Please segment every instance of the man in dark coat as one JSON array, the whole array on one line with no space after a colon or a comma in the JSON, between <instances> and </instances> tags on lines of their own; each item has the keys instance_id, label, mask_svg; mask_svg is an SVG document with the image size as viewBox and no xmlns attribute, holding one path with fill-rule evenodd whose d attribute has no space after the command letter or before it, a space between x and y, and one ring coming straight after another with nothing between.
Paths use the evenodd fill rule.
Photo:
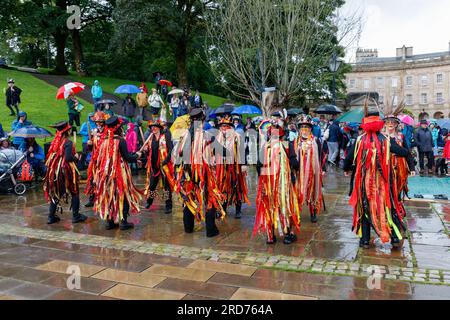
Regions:
<instances>
[{"instance_id":1,"label":"man in dark coat","mask_svg":"<svg viewBox=\"0 0 450 320\"><path fill-rule=\"evenodd\" d=\"M19 105L21 101L20 97L22 90L16 86L15 86L13 78L8 81L8 87L6 91L6 103L7 107L11 110L10 116L14 116L19 113ZM13 107L15 108L16 113L14 112Z\"/></svg>"},{"instance_id":2,"label":"man in dark coat","mask_svg":"<svg viewBox=\"0 0 450 320\"><path fill-rule=\"evenodd\" d=\"M434 163L433 147L433 143L432 134L428 127L427 119L420 122L420 128L416 131L415 136L415 142L416 142L419 154L420 173L423 174L424 172L424 157L427 156L427 161L428 173L432 175L432 170Z\"/></svg>"}]
</instances>

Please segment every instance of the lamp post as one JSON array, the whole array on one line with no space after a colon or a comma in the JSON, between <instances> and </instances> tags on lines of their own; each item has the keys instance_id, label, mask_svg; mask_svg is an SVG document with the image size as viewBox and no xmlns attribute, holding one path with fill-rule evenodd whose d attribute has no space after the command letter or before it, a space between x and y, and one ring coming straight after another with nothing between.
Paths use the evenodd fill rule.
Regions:
<instances>
[{"instance_id":1,"label":"lamp post","mask_svg":"<svg viewBox=\"0 0 450 320\"><path fill-rule=\"evenodd\" d=\"M340 67L342 63L342 60L339 58L338 57L336 53L333 53L333 54L329 61L329 68L330 70L333 74L332 95L333 99L333 104L336 105L336 99L337 101L336 92L336 74Z\"/></svg>"}]
</instances>

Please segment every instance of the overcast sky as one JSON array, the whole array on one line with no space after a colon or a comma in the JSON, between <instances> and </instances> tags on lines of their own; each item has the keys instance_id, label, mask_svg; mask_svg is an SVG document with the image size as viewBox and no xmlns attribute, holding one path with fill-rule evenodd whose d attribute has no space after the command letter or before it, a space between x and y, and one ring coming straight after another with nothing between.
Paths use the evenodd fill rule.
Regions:
<instances>
[{"instance_id":1,"label":"overcast sky","mask_svg":"<svg viewBox=\"0 0 450 320\"><path fill-rule=\"evenodd\" d=\"M363 31L359 42L349 53L347 59L352 59L354 56L354 51L357 46L367 49L378 49L380 57L391 57L396 55L395 49L404 45L414 47L414 54L448 51L450 38L450 0L348 0L343 11L352 10L360 10L363 14L364 20Z\"/></svg>"}]
</instances>

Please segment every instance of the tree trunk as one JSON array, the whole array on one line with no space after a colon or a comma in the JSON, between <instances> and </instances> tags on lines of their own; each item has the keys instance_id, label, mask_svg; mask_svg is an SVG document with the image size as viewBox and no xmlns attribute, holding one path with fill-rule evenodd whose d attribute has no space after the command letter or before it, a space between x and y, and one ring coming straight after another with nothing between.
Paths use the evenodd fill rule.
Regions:
<instances>
[{"instance_id":1,"label":"tree trunk","mask_svg":"<svg viewBox=\"0 0 450 320\"><path fill-rule=\"evenodd\" d=\"M65 75L69 74L69 73L66 66L65 55L66 42L68 35L68 34L59 30L52 34L52 35L55 41L56 49L57 49L56 60L56 65L53 71L53 73L60 75Z\"/></svg>"},{"instance_id":2,"label":"tree trunk","mask_svg":"<svg viewBox=\"0 0 450 320\"><path fill-rule=\"evenodd\" d=\"M87 72L84 65L84 61L80 31L79 29L73 29L72 32L72 36L74 55L76 71L78 75L82 76L86 76Z\"/></svg>"},{"instance_id":3,"label":"tree trunk","mask_svg":"<svg viewBox=\"0 0 450 320\"><path fill-rule=\"evenodd\" d=\"M188 86L187 65L186 60L187 62L187 41L185 40L181 40L177 42L175 55L177 68L178 87L183 87Z\"/></svg>"}]
</instances>

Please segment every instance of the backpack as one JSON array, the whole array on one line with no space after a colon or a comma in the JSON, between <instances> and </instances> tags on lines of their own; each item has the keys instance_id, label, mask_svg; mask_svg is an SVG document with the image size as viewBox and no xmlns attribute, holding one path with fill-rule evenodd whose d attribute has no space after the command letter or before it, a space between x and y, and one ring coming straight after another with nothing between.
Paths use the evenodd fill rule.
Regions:
<instances>
[{"instance_id":1,"label":"backpack","mask_svg":"<svg viewBox=\"0 0 450 320\"><path fill-rule=\"evenodd\" d=\"M22 165L18 170L17 177L19 181L24 182L30 182L33 180L34 176L34 172L32 167L28 161L26 159L22 164Z\"/></svg>"}]
</instances>

